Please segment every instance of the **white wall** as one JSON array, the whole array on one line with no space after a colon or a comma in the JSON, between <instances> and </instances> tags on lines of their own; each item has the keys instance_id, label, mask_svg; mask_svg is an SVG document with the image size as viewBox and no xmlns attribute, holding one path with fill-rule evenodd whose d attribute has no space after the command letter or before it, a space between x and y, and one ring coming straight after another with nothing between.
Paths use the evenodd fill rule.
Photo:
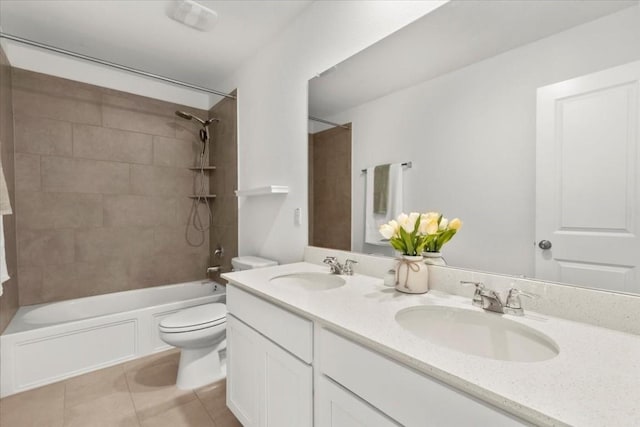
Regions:
<instances>
[{"instance_id":1,"label":"white wall","mask_svg":"<svg viewBox=\"0 0 640 427\"><path fill-rule=\"evenodd\" d=\"M269 45L248 61L224 87L238 87L238 136L239 154L238 186L241 190L273 184L290 186L290 194L244 198L239 200L239 251L242 255L255 254L286 262L301 260L308 240L307 203L307 83L310 78L352 55L437 7L444 2L317 1L313 3ZM300 207L303 213L301 225L294 225L294 211Z\"/></svg>"},{"instance_id":2,"label":"white wall","mask_svg":"<svg viewBox=\"0 0 640 427\"><path fill-rule=\"evenodd\" d=\"M365 176L359 170L372 165L392 162L413 161L413 168L405 171L405 210L410 211L440 211L450 218L457 216L464 220L464 228L444 249L449 264L488 271L532 275L534 256L535 166L535 128L536 88L631 61L640 58L640 10L635 7L524 46L358 107L328 119L335 122L353 122L353 250L380 253L382 248L363 244L363 232Z\"/></svg>"}]
</instances>

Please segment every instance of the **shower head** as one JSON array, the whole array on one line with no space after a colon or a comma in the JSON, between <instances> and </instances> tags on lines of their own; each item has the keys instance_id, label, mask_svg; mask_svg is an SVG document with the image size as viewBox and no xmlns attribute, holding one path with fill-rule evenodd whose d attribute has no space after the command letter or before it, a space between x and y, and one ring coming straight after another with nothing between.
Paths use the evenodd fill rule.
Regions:
<instances>
[{"instance_id":1,"label":"shower head","mask_svg":"<svg viewBox=\"0 0 640 427\"><path fill-rule=\"evenodd\" d=\"M175 114L180 117L189 120L195 120L199 122L202 126L207 126L213 122L219 120L215 118L204 120L196 116L186 112L178 110Z\"/></svg>"}]
</instances>

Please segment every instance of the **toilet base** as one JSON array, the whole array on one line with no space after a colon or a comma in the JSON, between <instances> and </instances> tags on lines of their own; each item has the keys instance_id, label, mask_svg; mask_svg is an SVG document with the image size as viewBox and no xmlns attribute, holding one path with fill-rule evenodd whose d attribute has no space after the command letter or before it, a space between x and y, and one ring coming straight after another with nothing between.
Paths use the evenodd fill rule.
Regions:
<instances>
[{"instance_id":1,"label":"toilet base","mask_svg":"<svg viewBox=\"0 0 640 427\"><path fill-rule=\"evenodd\" d=\"M226 377L226 360L220 360L220 346L212 346L213 347L187 349L183 348L181 351L176 385L179 389L188 390L198 388L222 379Z\"/></svg>"}]
</instances>

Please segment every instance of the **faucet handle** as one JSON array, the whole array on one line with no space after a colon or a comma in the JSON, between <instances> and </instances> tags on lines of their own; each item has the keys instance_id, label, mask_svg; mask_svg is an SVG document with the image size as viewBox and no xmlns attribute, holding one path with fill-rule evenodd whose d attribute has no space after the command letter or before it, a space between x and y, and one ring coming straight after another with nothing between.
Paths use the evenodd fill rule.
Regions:
<instances>
[{"instance_id":1,"label":"faucet handle","mask_svg":"<svg viewBox=\"0 0 640 427\"><path fill-rule=\"evenodd\" d=\"M353 264L357 264L358 262L354 260L350 259L346 259L343 266L343 274L348 275L353 275Z\"/></svg>"},{"instance_id":2,"label":"faucet handle","mask_svg":"<svg viewBox=\"0 0 640 427\"><path fill-rule=\"evenodd\" d=\"M525 292L513 287L509 289L504 307L505 307L505 312L516 315L523 315L524 312L521 304L520 295L531 299L535 299L539 298L539 295Z\"/></svg>"},{"instance_id":3,"label":"faucet handle","mask_svg":"<svg viewBox=\"0 0 640 427\"><path fill-rule=\"evenodd\" d=\"M485 285L481 282L469 281L460 281L460 284L467 287L473 285L475 286L475 291L473 296L472 303L474 306L483 307L482 296L482 292L485 288Z\"/></svg>"},{"instance_id":4,"label":"faucet handle","mask_svg":"<svg viewBox=\"0 0 640 427\"><path fill-rule=\"evenodd\" d=\"M326 256L324 260L323 259L323 263L327 264L331 264L336 262L337 260L337 258L332 256Z\"/></svg>"}]
</instances>

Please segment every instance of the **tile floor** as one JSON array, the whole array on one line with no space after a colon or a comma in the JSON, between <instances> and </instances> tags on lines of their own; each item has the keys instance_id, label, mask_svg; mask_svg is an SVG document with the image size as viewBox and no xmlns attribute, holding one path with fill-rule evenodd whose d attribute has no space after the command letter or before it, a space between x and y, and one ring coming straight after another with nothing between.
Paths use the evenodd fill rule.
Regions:
<instances>
[{"instance_id":1,"label":"tile floor","mask_svg":"<svg viewBox=\"0 0 640 427\"><path fill-rule=\"evenodd\" d=\"M191 391L179 390L175 385L179 356L179 351L172 350L86 374L36 389L10 396L0 400L0 426L5 427L131 427L236 427L241 425L228 409L225 402L226 384L225 380Z\"/></svg>"}]
</instances>

